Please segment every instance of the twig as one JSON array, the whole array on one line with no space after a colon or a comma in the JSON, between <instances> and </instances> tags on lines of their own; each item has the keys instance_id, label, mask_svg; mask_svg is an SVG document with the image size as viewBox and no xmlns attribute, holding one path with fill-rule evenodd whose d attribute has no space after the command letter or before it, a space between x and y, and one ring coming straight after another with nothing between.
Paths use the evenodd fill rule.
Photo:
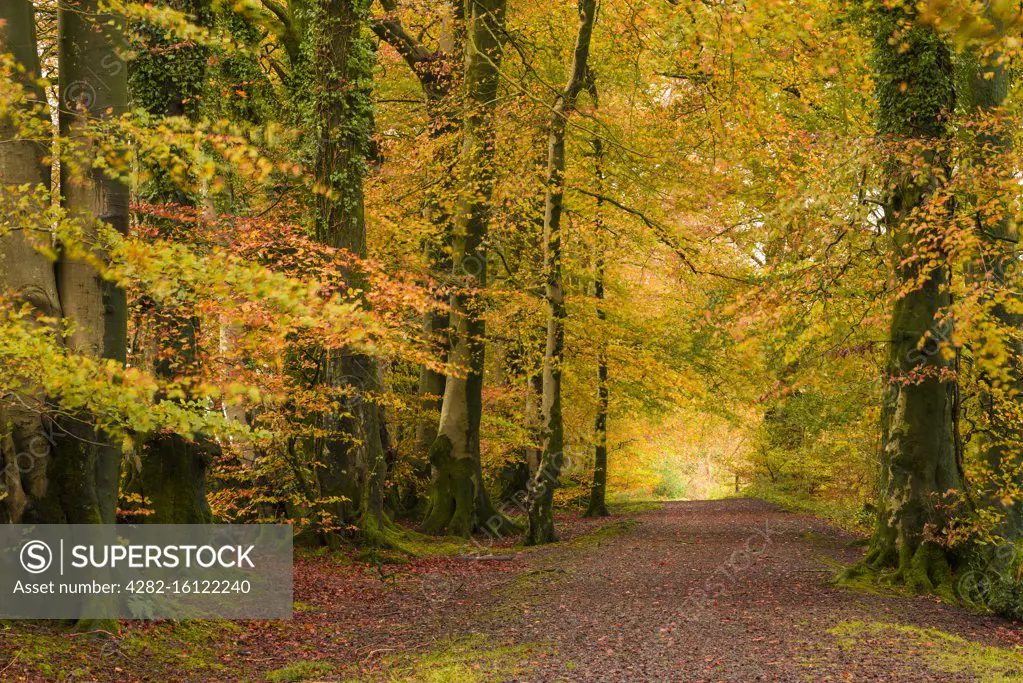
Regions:
<instances>
[{"instance_id":1,"label":"twig","mask_svg":"<svg viewBox=\"0 0 1023 683\"><path fill-rule=\"evenodd\" d=\"M4 673L13 666L13 665L19 658L24 651L24 647L20 650L18 650L10 662L2 669L0 669L0 674Z\"/></svg>"}]
</instances>

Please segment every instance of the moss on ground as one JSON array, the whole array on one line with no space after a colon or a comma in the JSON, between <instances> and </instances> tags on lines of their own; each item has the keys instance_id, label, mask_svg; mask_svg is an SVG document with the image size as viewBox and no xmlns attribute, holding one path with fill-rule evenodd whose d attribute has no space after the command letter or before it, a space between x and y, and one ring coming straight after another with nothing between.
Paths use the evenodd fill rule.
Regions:
<instances>
[{"instance_id":1,"label":"moss on ground","mask_svg":"<svg viewBox=\"0 0 1023 683\"><path fill-rule=\"evenodd\" d=\"M264 679L269 683L287 683L316 680L325 676L332 676L335 672L335 667L327 662L305 660L287 666L267 673Z\"/></svg>"},{"instance_id":2,"label":"moss on ground","mask_svg":"<svg viewBox=\"0 0 1023 683\"><path fill-rule=\"evenodd\" d=\"M1023 680L1023 651L986 645L935 629L925 629L907 625L884 622L867 623L860 621L847 621L829 630L828 633L837 638L839 645L845 648L852 648L861 645L862 641L888 638L904 642L908 641L924 655L929 666L942 673L971 675L980 683L997 683Z\"/></svg>"},{"instance_id":3,"label":"moss on ground","mask_svg":"<svg viewBox=\"0 0 1023 683\"><path fill-rule=\"evenodd\" d=\"M566 542L566 545L573 548L589 548L598 546L609 540L621 535L638 526L641 523L635 519L623 519L604 524L592 532L578 536Z\"/></svg>"},{"instance_id":4,"label":"moss on ground","mask_svg":"<svg viewBox=\"0 0 1023 683\"><path fill-rule=\"evenodd\" d=\"M226 668L219 660L218 643L222 642L228 634L240 633L244 630L234 622L224 620L203 621L161 622L147 632L134 632L119 641L121 649L128 657L144 656L150 661L172 668L200 672L216 672Z\"/></svg>"},{"instance_id":5,"label":"moss on ground","mask_svg":"<svg viewBox=\"0 0 1023 683\"><path fill-rule=\"evenodd\" d=\"M7 665L12 664L22 670L36 672L49 679L58 680L69 677L80 677L89 675L91 671L87 666L70 661L74 645L68 633L60 633L55 629L23 630L17 622L11 622L4 625L2 632L4 642L11 646L11 660Z\"/></svg>"},{"instance_id":6,"label":"moss on ground","mask_svg":"<svg viewBox=\"0 0 1023 683\"><path fill-rule=\"evenodd\" d=\"M494 639L479 635L470 637L453 639L439 643L429 651L422 653L395 655L384 659L379 667L384 673L345 679L351 681L379 681L389 683L475 683L483 681L498 681L517 680L529 671L528 660L530 656L547 655L551 653L551 647L538 643L530 643L512 646L496 643Z\"/></svg>"},{"instance_id":7,"label":"moss on ground","mask_svg":"<svg viewBox=\"0 0 1023 683\"><path fill-rule=\"evenodd\" d=\"M471 540L452 536L432 536L419 533L411 530L404 529L391 535L395 541L390 548L368 548L354 555L357 561L381 564L404 564L419 558L440 557L455 557L479 553L479 546Z\"/></svg>"},{"instance_id":8,"label":"moss on ground","mask_svg":"<svg viewBox=\"0 0 1023 683\"><path fill-rule=\"evenodd\" d=\"M625 500L616 502L608 502L608 509L612 516L633 514L654 511L662 509L664 505L663 501L640 500Z\"/></svg>"},{"instance_id":9,"label":"moss on ground","mask_svg":"<svg viewBox=\"0 0 1023 683\"><path fill-rule=\"evenodd\" d=\"M226 667L220 661L217 646L226 634L240 631L241 627L229 621L202 621L160 622L144 628L126 628L120 636L99 638L91 634L79 634L58 627L11 623L3 625L3 638L22 669L50 680L75 680L92 678L97 673L117 666L117 660L130 661L145 658L151 670L188 670L199 676L224 672ZM89 658L83 657L82 644L88 644L97 656Z\"/></svg>"}]
</instances>

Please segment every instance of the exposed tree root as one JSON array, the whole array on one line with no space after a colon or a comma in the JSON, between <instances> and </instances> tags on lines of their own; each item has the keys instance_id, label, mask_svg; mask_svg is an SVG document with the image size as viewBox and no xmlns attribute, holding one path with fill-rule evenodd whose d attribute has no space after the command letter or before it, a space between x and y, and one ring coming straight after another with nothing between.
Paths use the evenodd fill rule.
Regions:
<instances>
[{"instance_id":1,"label":"exposed tree root","mask_svg":"<svg viewBox=\"0 0 1023 683\"><path fill-rule=\"evenodd\" d=\"M848 586L865 579L879 585L903 586L912 592L935 594L950 602L958 602L948 553L939 546L930 542L919 545L914 551L903 545L898 552L873 546L863 561L846 569L836 577L836 584Z\"/></svg>"},{"instance_id":2,"label":"exposed tree root","mask_svg":"<svg viewBox=\"0 0 1023 683\"><path fill-rule=\"evenodd\" d=\"M482 475L471 459L451 457L452 443L446 436L441 435L436 440L430 454L434 475L426 515L420 529L424 533L434 535L449 535L468 538L475 532L479 531L495 539L520 532L522 527L494 507L483 489Z\"/></svg>"}]
</instances>

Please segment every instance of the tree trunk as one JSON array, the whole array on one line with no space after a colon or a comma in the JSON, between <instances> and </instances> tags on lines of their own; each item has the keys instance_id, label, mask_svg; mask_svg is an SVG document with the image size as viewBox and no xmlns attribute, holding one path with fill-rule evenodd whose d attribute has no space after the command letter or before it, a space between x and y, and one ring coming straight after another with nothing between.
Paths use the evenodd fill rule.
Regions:
<instances>
[{"instance_id":1,"label":"tree trunk","mask_svg":"<svg viewBox=\"0 0 1023 683\"><path fill-rule=\"evenodd\" d=\"M36 246L51 247L51 228L46 222L35 224L46 214L52 175L48 161L50 130L45 94L36 82L41 77L32 4L29 0L11 0L0 5L0 53L11 53L16 63L24 69L24 77L13 74L28 100L19 107L22 113L30 113L33 99L39 108L35 123L44 134L42 141L35 141L33 131L22 130L15 118L0 118L0 209L17 228L0 237L0 291L14 292L14 304L28 304L35 315L57 320L61 314L53 264ZM47 470L52 453L52 427L43 415L43 394L26 381L26 389L16 395L3 397L0 412L0 523L41 522L59 515L46 508L48 485ZM28 201L27 207L19 209L14 206L21 200ZM29 194L16 189L23 184L30 188Z\"/></svg>"},{"instance_id":2,"label":"tree trunk","mask_svg":"<svg viewBox=\"0 0 1023 683\"><path fill-rule=\"evenodd\" d=\"M381 0L381 6L389 16L374 21L371 26L378 37L396 49L418 79L425 99L430 122L430 137L438 139L456 132L459 127L449 98L455 81L453 70L462 54L464 26L464 3L459 1L445 3L449 16L439 40L439 48L435 51L428 50L419 40L408 33L396 15L398 8L397 0ZM437 161L447 170L437 189L429 192L423 213L435 227L437 234L427 241L425 250L431 273L444 281L451 272L452 265L449 253L452 245L453 217L445 207L445 199L454 188L455 165L458 159L457 149L449 149L444 146ZM446 377L424 363L420 368L420 375L417 389L423 414L416 424L416 452L427 455L438 435L438 414L442 406ZM436 312L427 315L423 323L424 337L438 340L447 348L449 319L447 312Z\"/></svg>"},{"instance_id":3,"label":"tree trunk","mask_svg":"<svg viewBox=\"0 0 1023 683\"><path fill-rule=\"evenodd\" d=\"M142 446L141 465L135 483L139 493L149 500L153 514L144 518L148 524L206 524L212 520L206 496L206 478L215 448L172 433L158 433ZM163 37L163 29L148 31L148 41L130 67L129 85L133 104L158 117L185 116L194 122L199 120L206 73L207 50L199 45ZM167 380L198 373L199 321L193 312L172 309L158 302L148 302L152 314L145 319L148 333L153 335L154 371L158 377ZM148 164L150 180L140 191L141 198L148 202L195 207L201 204L196 192L179 186L159 164ZM212 25L212 11L208 0L163 0L165 6L188 13L203 27Z\"/></svg>"},{"instance_id":4,"label":"tree trunk","mask_svg":"<svg viewBox=\"0 0 1023 683\"><path fill-rule=\"evenodd\" d=\"M524 410L527 428L532 443L526 448L525 459L529 469L530 480L535 476L539 468L542 452L542 417L541 412L543 400L543 373L542 362L538 358L535 367L530 367L526 381L527 385Z\"/></svg>"},{"instance_id":5,"label":"tree trunk","mask_svg":"<svg viewBox=\"0 0 1023 683\"><path fill-rule=\"evenodd\" d=\"M865 563L872 570L895 570L894 579L914 588L951 593L949 558L937 539L946 522L944 494L961 490L963 483L955 447L954 419L954 365L936 345L937 316L949 307L948 268L940 255L921 253L940 240L938 228L927 226L949 208L935 204L935 193L949 172L939 144L947 135L948 117L954 106L954 75L949 49L932 29L916 25L912 13L896 10L879 10L874 44L879 132L894 149L887 162L884 204L884 225L893 242L895 270L899 283L914 287L897 301L892 314L888 363L889 387L882 411L882 465L877 525ZM918 217L921 211L931 211L922 224ZM907 151L915 157L913 164L906 161Z\"/></svg>"},{"instance_id":6,"label":"tree trunk","mask_svg":"<svg viewBox=\"0 0 1023 683\"><path fill-rule=\"evenodd\" d=\"M609 516L606 504L607 472L607 432L609 397L607 346L603 330L601 330L598 345L598 377L597 406L594 429L594 468L589 503L584 516L591 517ZM597 301L596 315L602 326L606 321L604 282L605 275L606 239L601 211L603 200L598 198L595 225L595 262L594 295ZM597 193L603 196L603 142L599 136L594 136L593 143L596 171ZM594 76L590 73L588 88L594 107L598 106L598 93Z\"/></svg>"},{"instance_id":7,"label":"tree trunk","mask_svg":"<svg viewBox=\"0 0 1023 683\"><path fill-rule=\"evenodd\" d=\"M530 491L529 524L525 541L527 545L543 544L557 540L553 522L553 495L559 479L564 457L564 440L561 397L561 384L564 338L564 323L565 313L561 257L561 218L563 211L564 179L566 163L565 139L567 118L573 110L579 93L587 82L590 45L597 6L596 0L578 0L579 27L570 74L565 88L555 103L550 132L548 152L546 205L544 227L544 261L548 310L548 327L543 379L544 448L539 468Z\"/></svg>"},{"instance_id":8,"label":"tree trunk","mask_svg":"<svg viewBox=\"0 0 1023 683\"><path fill-rule=\"evenodd\" d=\"M316 234L319 242L366 258L367 252L363 183L372 132L371 83L373 59L370 45L363 32L370 4L364 0L319 0L317 21L310 24L315 34L316 121L318 142L315 175L318 188ZM386 475L386 464L381 425L384 410L373 399L381 390L381 373L375 358L345 350L324 351L324 384L339 391L339 410L326 417L326 431L333 436L324 441L323 465L318 476L321 496L340 496L345 499L331 506L339 521L356 522L365 541L382 545L391 526L383 511L383 488ZM367 285L364 275L355 268L346 274L346 285L363 291Z\"/></svg>"},{"instance_id":9,"label":"tree trunk","mask_svg":"<svg viewBox=\"0 0 1023 683\"><path fill-rule=\"evenodd\" d=\"M123 17L101 13L99 0L71 0L60 7L59 123L61 135L69 147L67 155L84 162L104 156L96 136L90 130L94 120L121 116L128 109L127 71L118 51L123 49ZM49 521L73 523L115 523L121 455L120 447L95 428L90 415L78 415L60 420L65 436L58 441L51 466L50 481L60 482L56 494L63 514ZM124 362L126 356L127 312L125 292L113 283L103 280L95 268L66 245L62 245L57 266L57 283L64 317L75 325L65 341L72 352ZM72 164L61 163L62 206L80 224L89 250L102 223L125 235L128 229L128 188L122 181L109 177L103 168L87 168L81 173L71 173Z\"/></svg>"},{"instance_id":10,"label":"tree trunk","mask_svg":"<svg viewBox=\"0 0 1023 683\"><path fill-rule=\"evenodd\" d=\"M430 449L432 472L429 504L423 526L423 531L467 536L479 527L500 535L508 523L494 508L484 487L480 457L480 428L485 345L483 297L477 293L487 286L487 269L485 243L493 182L494 130L493 119L498 87L506 0L472 0L466 51L465 78L468 111L463 123L463 145L461 157L463 187L457 203L452 244L452 270L459 288L451 297L450 329L453 339L449 361L469 371L466 377L451 375L446 378L437 438Z\"/></svg>"}]
</instances>

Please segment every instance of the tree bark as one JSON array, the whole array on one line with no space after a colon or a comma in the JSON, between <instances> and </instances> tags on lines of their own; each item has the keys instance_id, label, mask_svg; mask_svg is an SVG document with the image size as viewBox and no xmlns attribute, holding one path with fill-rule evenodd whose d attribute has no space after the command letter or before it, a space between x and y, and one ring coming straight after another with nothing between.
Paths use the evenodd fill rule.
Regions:
<instances>
[{"instance_id":1,"label":"tree bark","mask_svg":"<svg viewBox=\"0 0 1023 683\"><path fill-rule=\"evenodd\" d=\"M606 503L607 475L607 436L609 397L608 364L607 359L607 343L603 335L603 330L600 330L597 365L598 373L597 404L594 427L594 468L590 496L585 517L600 517L609 515ZM595 234L594 295L597 301L596 315L602 326L606 321L604 282L605 275L606 243L601 206L603 199L598 199L595 226ZM594 136L593 143L598 194L603 195L603 146L601 138ZM598 98L595 81L591 74L588 85L589 93L596 107Z\"/></svg>"},{"instance_id":2,"label":"tree bark","mask_svg":"<svg viewBox=\"0 0 1023 683\"><path fill-rule=\"evenodd\" d=\"M561 391L565 312L561 256L561 219L563 211L564 180L566 164L566 124L580 92L587 82L590 45L597 7L596 0L578 0L579 25L572 64L567 84L554 105L548 149L546 205L544 227L544 264L548 310L548 327L543 379L544 448L539 468L530 491L529 522L525 541L528 546L557 541L553 521L553 494L559 480L564 457L564 442Z\"/></svg>"},{"instance_id":3,"label":"tree bark","mask_svg":"<svg viewBox=\"0 0 1023 683\"><path fill-rule=\"evenodd\" d=\"M98 139L89 129L94 121L121 116L128 109L127 70L118 50L123 49L123 17L101 12L99 0L70 0L59 8L60 58L59 79L60 131L71 156L86 162L104 156ZM82 523L115 523L121 455L120 447L95 428L90 415L77 415L60 420L64 436L58 441L51 467L50 480L61 483L56 494L62 513L55 522ZM57 263L57 283L64 317L74 325L65 341L72 352L124 362L126 357L127 309L124 289L102 278L93 265L64 244ZM87 249L97 250L94 243L101 223L125 235L128 230L128 187L99 167L86 168L82 174L72 173L72 163L61 164L62 207L81 225Z\"/></svg>"},{"instance_id":4,"label":"tree bark","mask_svg":"<svg viewBox=\"0 0 1023 683\"><path fill-rule=\"evenodd\" d=\"M26 129L14 115L0 119L0 208L14 229L0 236L0 291L14 292L13 304L29 304L34 316L57 320L61 315L53 264L37 247L51 247L51 228L39 218L46 215L51 181L49 119L45 94L37 81L41 76L32 3L28 0L11 0L0 4L0 53L11 53L17 65L24 69L24 76L11 74L23 89L25 99L18 108L18 113L29 117L43 135L42 139L33 139L34 131ZM43 415L45 395L27 377L24 390L3 396L0 408L0 524L42 521L57 513L46 509L48 487L47 470L52 453L53 428ZM22 185L30 187L29 194L16 189ZM16 208L22 199L29 203L26 207Z\"/></svg>"},{"instance_id":5,"label":"tree bark","mask_svg":"<svg viewBox=\"0 0 1023 683\"><path fill-rule=\"evenodd\" d=\"M396 49L416 76L422 89L430 119L430 137L436 140L454 134L460 127L453 112L450 95L456 80L454 71L462 53L464 41L464 2L445 2L450 18L436 50L430 50L407 32L396 15L398 8L397 0L381 0L381 6L389 16L373 21L371 25L375 34ZM454 188L458 150L444 145L437 160L445 170L438 188L430 192L424 205L424 214L435 227L437 234L426 240L425 251L431 273L446 281L452 267L450 254L453 231L453 216L445 206L445 198ZM418 392L422 414L416 425L416 452L424 455L428 454L438 435L438 415L442 405L446 376L424 363L420 368ZM429 313L423 321L423 337L439 341L446 348L448 344L449 314L445 311Z\"/></svg>"},{"instance_id":6,"label":"tree bark","mask_svg":"<svg viewBox=\"0 0 1023 683\"><path fill-rule=\"evenodd\" d=\"M452 271L459 289L451 296L450 330L453 339L449 357L451 363L469 371L466 377L451 375L446 378L437 437L430 449L432 473L427 513L423 525L423 531L467 536L480 527L498 535L507 522L494 508L484 487L480 457L480 428L485 345L484 300L480 293L487 285L487 266L485 246L493 184L494 130L493 118L498 88L506 0L471 0L464 80L468 111L463 122L463 142L461 160L463 186L456 207L452 245Z\"/></svg>"},{"instance_id":7,"label":"tree bark","mask_svg":"<svg viewBox=\"0 0 1023 683\"><path fill-rule=\"evenodd\" d=\"M373 125L371 98L372 51L364 33L370 3L363 0L319 0L317 21L310 24L315 32L315 55L317 150L315 175L318 188L316 234L318 241L363 258L367 256L363 184ZM318 475L322 496L340 496L346 499L332 506L337 519L357 523L364 541L370 544L385 544L391 525L383 510L386 463L382 433L383 409L373 399L381 390L381 371L375 358L345 350L324 351L324 383L339 390L339 410L327 416L325 427L331 436L324 442L324 465ZM346 286L363 291L368 286L364 275L355 268L346 273Z\"/></svg>"},{"instance_id":8,"label":"tree bark","mask_svg":"<svg viewBox=\"0 0 1023 683\"><path fill-rule=\"evenodd\" d=\"M939 256L920 253L940 241L939 229L926 224L938 220L931 215L920 221L922 210L940 214L950 207L933 205L936 192L949 173L940 143L948 136L948 118L954 107L954 78L950 49L932 29L917 25L910 10L878 10L874 49L878 111L878 132L893 149L885 168L884 225L892 240L896 276L901 285L914 287L896 302L892 314L888 360L889 385L882 412L882 464L877 524L864 564L872 570L894 570L894 579L916 589L951 593L949 556L937 539L946 523L945 494L961 490L963 483L955 447L954 418L954 365L936 346L935 331L939 316L951 303L948 288L948 267Z\"/></svg>"}]
</instances>

